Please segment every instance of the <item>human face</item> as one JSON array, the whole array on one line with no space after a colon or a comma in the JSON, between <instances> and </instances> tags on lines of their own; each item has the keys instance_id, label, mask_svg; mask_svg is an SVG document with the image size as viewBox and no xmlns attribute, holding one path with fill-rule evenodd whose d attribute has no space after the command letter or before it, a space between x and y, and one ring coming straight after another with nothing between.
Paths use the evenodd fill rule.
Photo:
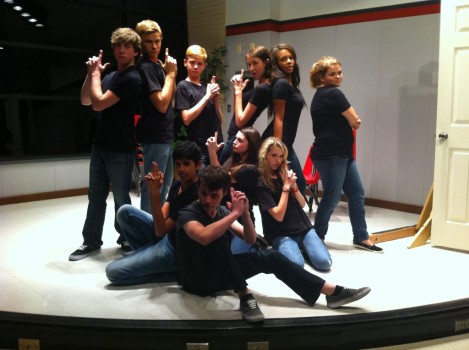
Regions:
<instances>
[{"instance_id":1,"label":"human face","mask_svg":"<svg viewBox=\"0 0 469 350\"><path fill-rule=\"evenodd\" d=\"M278 66L283 73L288 76L290 76L293 72L295 64L295 60L293 55L289 50L285 49L282 49L278 51L277 56L277 62Z\"/></svg>"},{"instance_id":2,"label":"human face","mask_svg":"<svg viewBox=\"0 0 469 350\"><path fill-rule=\"evenodd\" d=\"M285 161L284 154L283 150L279 147L278 146L274 146L272 147L271 147L266 156L266 161L268 166L271 173L275 173L284 163Z\"/></svg>"},{"instance_id":3,"label":"human face","mask_svg":"<svg viewBox=\"0 0 469 350\"><path fill-rule=\"evenodd\" d=\"M224 196L224 193L222 188L215 190L210 190L207 186L202 184L198 190L198 201L199 203L207 214L212 217L215 215L217 208Z\"/></svg>"},{"instance_id":4,"label":"human face","mask_svg":"<svg viewBox=\"0 0 469 350\"><path fill-rule=\"evenodd\" d=\"M150 33L142 35L141 40L142 38L142 49L146 57L155 62L157 61L160 50L161 50L162 40L161 34L157 32L153 32L155 33Z\"/></svg>"},{"instance_id":5,"label":"human face","mask_svg":"<svg viewBox=\"0 0 469 350\"><path fill-rule=\"evenodd\" d=\"M324 77L320 77L323 86L339 87L341 84L343 78L342 73L341 65L337 64L334 64L328 68L326 73L325 73Z\"/></svg>"},{"instance_id":6,"label":"human face","mask_svg":"<svg viewBox=\"0 0 469 350\"><path fill-rule=\"evenodd\" d=\"M255 81L256 80L261 80L265 79L263 77L265 72L265 68L266 64L259 58L251 55L247 55L246 60L249 72L253 75Z\"/></svg>"},{"instance_id":7,"label":"human face","mask_svg":"<svg viewBox=\"0 0 469 350\"><path fill-rule=\"evenodd\" d=\"M118 43L113 45L113 52L118 66L118 70L120 71L131 65L133 65L135 61L135 57L139 54L134 48L132 43Z\"/></svg>"},{"instance_id":8,"label":"human face","mask_svg":"<svg viewBox=\"0 0 469 350\"><path fill-rule=\"evenodd\" d=\"M202 59L194 56L188 56L184 61L184 65L187 69L188 75L191 79L199 79L202 73L206 66L206 62Z\"/></svg>"},{"instance_id":9,"label":"human face","mask_svg":"<svg viewBox=\"0 0 469 350\"><path fill-rule=\"evenodd\" d=\"M185 183L191 184L196 181L197 177L198 170L200 169L201 164L195 164L194 160L182 159L176 159L174 163L177 175L181 180L184 184Z\"/></svg>"},{"instance_id":10,"label":"human face","mask_svg":"<svg viewBox=\"0 0 469 350\"><path fill-rule=\"evenodd\" d=\"M244 134L240 131L238 131L236 135L236 137L233 143L233 152L242 155L246 154L248 150L249 144L249 143Z\"/></svg>"}]
</instances>

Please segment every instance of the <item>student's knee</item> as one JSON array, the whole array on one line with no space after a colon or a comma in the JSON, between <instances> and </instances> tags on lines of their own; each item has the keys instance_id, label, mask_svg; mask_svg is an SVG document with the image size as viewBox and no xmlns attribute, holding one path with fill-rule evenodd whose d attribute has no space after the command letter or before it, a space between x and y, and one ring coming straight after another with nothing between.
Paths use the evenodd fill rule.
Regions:
<instances>
[{"instance_id":1,"label":"student's knee","mask_svg":"<svg viewBox=\"0 0 469 350\"><path fill-rule=\"evenodd\" d=\"M134 208L132 205L128 204L123 204L117 211L116 216L116 220L120 223L125 221L128 215L129 211L133 208Z\"/></svg>"},{"instance_id":2,"label":"student's knee","mask_svg":"<svg viewBox=\"0 0 469 350\"><path fill-rule=\"evenodd\" d=\"M330 271L332 264L332 259L328 258L329 259L323 258L325 259L317 259L314 261L312 263L313 268L314 268L319 271L324 272Z\"/></svg>"}]
</instances>

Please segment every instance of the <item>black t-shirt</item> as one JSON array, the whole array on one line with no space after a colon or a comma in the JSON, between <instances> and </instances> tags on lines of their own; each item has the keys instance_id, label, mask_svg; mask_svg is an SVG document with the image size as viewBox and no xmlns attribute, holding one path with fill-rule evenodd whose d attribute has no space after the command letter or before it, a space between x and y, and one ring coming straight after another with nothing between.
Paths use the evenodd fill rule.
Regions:
<instances>
[{"instance_id":1,"label":"black t-shirt","mask_svg":"<svg viewBox=\"0 0 469 350\"><path fill-rule=\"evenodd\" d=\"M288 196L288 202L286 211L282 222L277 221L271 216L267 210L277 206L280 200L282 194L283 182L279 177L278 179L273 179L274 183L275 191L270 190L260 179L258 183L258 200L262 221L264 237L271 243L274 238L280 236L292 236L305 234L313 227L309 219L294 197L290 193Z\"/></svg>"},{"instance_id":2,"label":"black t-shirt","mask_svg":"<svg viewBox=\"0 0 469 350\"><path fill-rule=\"evenodd\" d=\"M136 148L135 132L134 125L134 116L138 109L139 96L141 85L141 80L139 75L135 66L132 66L121 72L114 71L106 75L102 81L102 90L104 94L108 89L121 99L113 105L99 112L98 113L97 124L94 143L100 147L108 151L117 152L134 152Z\"/></svg>"},{"instance_id":3,"label":"black t-shirt","mask_svg":"<svg viewBox=\"0 0 469 350\"><path fill-rule=\"evenodd\" d=\"M163 68L160 64L151 61L142 55L136 65L141 76L142 82L141 109L141 117L138 122L136 129L138 143L168 143L172 142L174 135L174 130L173 112L171 103L164 114L160 112L153 106L149 96L156 91L162 91L165 81L165 74Z\"/></svg>"},{"instance_id":4,"label":"black t-shirt","mask_svg":"<svg viewBox=\"0 0 469 350\"><path fill-rule=\"evenodd\" d=\"M253 89L243 93L242 98L242 103L243 109L247 106L248 102L256 106L256 110L249 121L244 127L252 127L264 109L268 107L272 100L272 94L271 87L270 83L260 83ZM239 129L236 125L234 114L227 133L228 136L235 136Z\"/></svg>"},{"instance_id":5,"label":"black t-shirt","mask_svg":"<svg viewBox=\"0 0 469 350\"><path fill-rule=\"evenodd\" d=\"M252 221L255 222L255 217L253 211L253 205L256 205L258 201L257 198L257 193L258 171L257 166L253 164L244 164L240 166L233 169L231 174L232 178L231 187L238 191L244 192L249 201L249 210ZM225 205L226 203L231 201L230 193L229 191L222 201L222 205ZM237 220L242 223L241 217Z\"/></svg>"},{"instance_id":6,"label":"black t-shirt","mask_svg":"<svg viewBox=\"0 0 469 350\"><path fill-rule=\"evenodd\" d=\"M303 97L299 90L294 88L286 79L280 78L272 82L272 100L281 99L286 100L283 124L283 131L282 140L287 147L291 148L295 140L302 109L304 108L305 102ZM263 139L273 136L274 128L274 120L272 120L267 127L262 136Z\"/></svg>"},{"instance_id":7,"label":"black t-shirt","mask_svg":"<svg viewBox=\"0 0 469 350\"><path fill-rule=\"evenodd\" d=\"M219 130L220 124L213 101L209 101L204 108L198 117L187 127L188 139L197 143L203 152L207 153L206 141L209 137L213 136L215 132ZM176 104L175 108L180 111L184 110L188 110L195 106L206 94L206 86L195 84L186 80L182 80L177 84L176 100Z\"/></svg>"},{"instance_id":8,"label":"black t-shirt","mask_svg":"<svg viewBox=\"0 0 469 350\"><path fill-rule=\"evenodd\" d=\"M179 191L181 184L181 180L177 178L173 183L170 189L166 200L170 205L169 217L174 221L177 222L178 215L180 210L198 199L197 182L194 182L190 187L179 193ZM168 233L168 237L173 246L176 246L176 234L174 229L173 231Z\"/></svg>"},{"instance_id":9,"label":"black t-shirt","mask_svg":"<svg viewBox=\"0 0 469 350\"><path fill-rule=\"evenodd\" d=\"M240 276L239 268L234 260L231 252L228 238L230 234L229 231L216 240L207 245L203 245L190 238L183 229L183 225L191 221L196 221L206 226L221 219L230 213L228 209L222 206L218 206L216 214L212 219L203 209L197 201L182 209L179 214L177 224L177 237L178 281L185 290L191 293L204 296L212 294L217 291L229 289L234 286L233 276Z\"/></svg>"},{"instance_id":10,"label":"black t-shirt","mask_svg":"<svg viewBox=\"0 0 469 350\"><path fill-rule=\"evenodd\" d=\"M343 93L337 87L319 87L312 100L310 110L313 126L313 132L315 136L314 145L312 153L312 159L322 160L334 157L353 158L353 146L354 140L353 131L345 117L341 113L349 109L351 105Z\"/></svg>"}]
</instances>

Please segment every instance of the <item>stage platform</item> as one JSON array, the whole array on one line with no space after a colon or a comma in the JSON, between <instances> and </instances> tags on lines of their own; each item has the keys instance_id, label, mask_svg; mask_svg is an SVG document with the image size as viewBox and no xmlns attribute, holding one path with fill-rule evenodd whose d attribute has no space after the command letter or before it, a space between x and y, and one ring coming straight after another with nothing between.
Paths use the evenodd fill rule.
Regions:
<instances>
[{"instance_id":1,"label":"stage platform","mask_svg":"<svg viewBox=\"0 0 469 350\"><path fill-rule=\"evenodd\" d=\"M371 286L372 291L366 298L337 310L327 309L323 295L314 307L309 306L272 275L259 275L247 281L267 319L262 325L253 326L242 321L237 296L229 291L212 298L202 298L185 293L175 283L117 287L110 286L104 272L105 266L120 255L113 226L113 202L110 194L103 238L104 246L100 253L77 262L68 262L68 255L82 243L81 231L86 213L87 197L82 196L0 206L1 233L0 238L0 349L18 349L18 339L38 339L42 349L189 349L187 344L195 343L195 349L237 349L359 349L380 347L438 338L455 339L469 348L469 283L467 277L469 254L425 245L414 249L407 249L412 237L381 243L385 254L375 254L353 248L346 203L341 203L333 215L326 241L333 260L332 271L320 273L307 266L309 270L332 282L351 287ZM419 215L371 207L366 207L369 232L373 233L413 225L417 222ZM139 207L139 198L132 195L133 204ZM261 221L259 217L256 221L258 231L262 232Z\"/></svg>"}]
</instances>

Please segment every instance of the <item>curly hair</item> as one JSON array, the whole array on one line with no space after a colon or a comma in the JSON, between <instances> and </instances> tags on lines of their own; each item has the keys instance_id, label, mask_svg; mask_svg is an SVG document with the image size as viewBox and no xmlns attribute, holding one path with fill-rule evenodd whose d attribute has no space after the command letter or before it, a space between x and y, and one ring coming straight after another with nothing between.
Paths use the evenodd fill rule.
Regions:
<instances>
[{"instance_id":1,"label":"curly hair","mask_svg":"<svg viewBox=\"0 0 469 350\"><path fill-rule=\"evenodd\" d=\"M329 67L336 65L342 65L340 61L336 58L332 56L324 56L314 63L310 71L310 83L313 88L317 88L322 84L321 79L325 77L326 74Z\"/></svg>"},{"instance_id":2,"label":"curly hair","mask_svg":"<svg viewBox=\"0 0 469 350\"><path fill-rule=\"evenodd\" d=\"M201 151L199 147L194 141L182 141L177 143L173 151L173 160L189 160L194 161L195 165L199 163L201 159Z\"/></svg>"}]
</instances>

